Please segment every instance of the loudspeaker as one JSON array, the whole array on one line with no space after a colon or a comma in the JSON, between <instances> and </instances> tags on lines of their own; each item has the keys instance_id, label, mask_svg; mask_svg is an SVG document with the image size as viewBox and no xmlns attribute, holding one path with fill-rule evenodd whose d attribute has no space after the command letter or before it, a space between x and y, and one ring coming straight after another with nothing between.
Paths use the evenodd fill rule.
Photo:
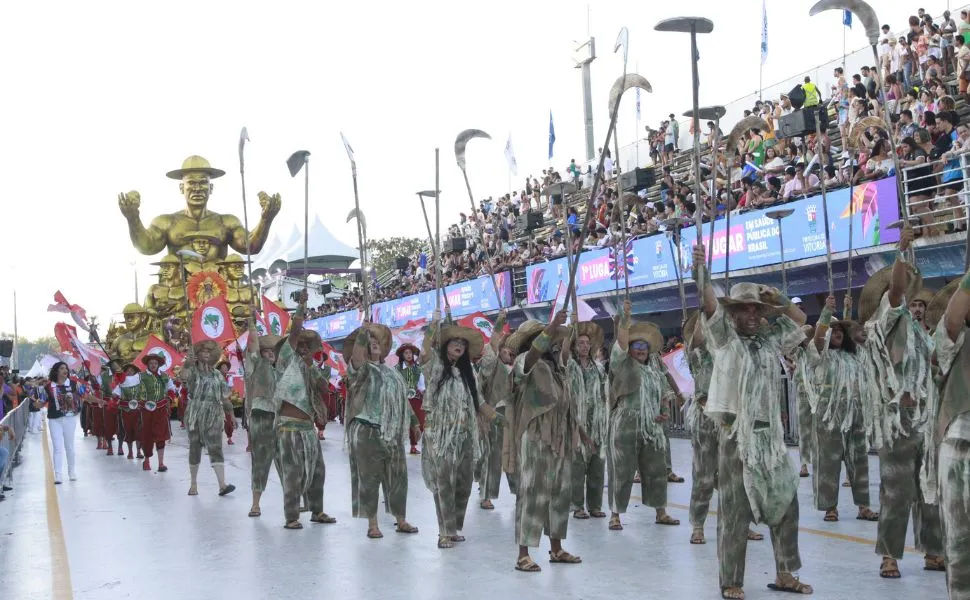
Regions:
<instances>
[{"instance_id":1,"label":"loudspeaker","mask_svg":"<svg viewBox=\"0 0 970 600\"><path fill-rule=\"evenodd\" d=\"M332 292L332 284L328 283L322 283L324 284L320 284L319 290L320 294L325 296L326 295Z\"/></svg>"},{"instance_id":2,"label":"loudspeaker","mask_svg":"<svg viewBox=\"0 0 970 600\"><path fill-rule=\"evenodd\" d=\"M405 257L397 257L395 262L396 270L406 270L409 265L409 260Z\"/></svg>"},{"instance_id":3,"label":"loudspeaker","mask_svg":"<svg viewBox=\"0 0 970 600\"><path fill-rule=\"evenodd\" d=\"M827 106L821 106L807 108L795 111L788 115L782 116L779 120L779 126L776 132L776 136L780 138L786 138L797 137L815 133L816 129L816 118L820 119L820 125L823 132L828 128L828 113Z\"/></svg>"},{"instance_id":4,"label":"loudspeaker","mask_svg":"<svg viewBox=\"0 0 970 600\"><path fill-rule=\"evenodd\" d=\"M517 228L522 231L529 232L544 226L544 217L542 213L537 211L531 211L527 213L520 215L517 220Z\"/></svg>"},{"instance_id":5,"label":"loudspeaker","mask_svg":"<svg viewBox=\"0 0 970 600\"><path fill-rule=\"evenodd\" d=\"M450 238L445 240L443 244L443 252L459 252L464 251L467 247L467 240L463 237L458 238Z\"/></svg>"},{"instance_id":6,"label":"loudspeaker","mask_svg":"<svg viewBox=\"0 0 970 600\"><path fill-rule=\"evenodd\" d=\"M630 171L620 173L619 184L620 190L624 192L635 192L652 187L656 182L656 176L653 168L638 168Z\"/></svg>"},{"instance_id":7,"label":"loudspeaker","mask_svg":"<svg viewBox=\"0 0 970 600\"><path fill-rule=\"evenodd\" d=\"M0 357L6 358L10 358L12 356L13 348L13 340L5 339L7 340L0 340Z\"/></svg>"}]
</instances>

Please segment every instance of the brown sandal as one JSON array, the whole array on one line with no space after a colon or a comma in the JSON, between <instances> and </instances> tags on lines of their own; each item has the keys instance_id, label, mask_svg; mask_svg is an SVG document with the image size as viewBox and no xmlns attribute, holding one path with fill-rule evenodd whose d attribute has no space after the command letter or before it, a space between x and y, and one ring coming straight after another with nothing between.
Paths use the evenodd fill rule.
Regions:
<instances>
[{"instance_id":1,"label":"brown sandal","mask_svg":"<svg viewBox=\"0 0 970 600\"><path fill-rule=\"evenodd\" d=\"M864 508L860 508L859 512L856 518L857 520L874 521L879 521L879 513L872 511L870 508L866 507Z\"/></svg>"},{"instance_id":2,"label":"brown sandal","mask_svg":"<svg viewBox=\"0 0 970 600\"><path fill-rule=\"evenodd\" d=\"M706 541L704 533L702 529L694 529L690 537L690 544L695 545L701 545L706 544Z\"/></svg>"},{"instance_id":3,"label":"brown sandal","mask_svg":"<svg viewBox=\"0 0 970 600\"><path fill-rule=\"evenodd\" d=\"M415 534L419 532L419 528L406 522L402 524L400 523L396 524L395 529L396 532L406 534Z\"/></svg>"},{"instance_id":4,"label":"brown sandal","mask_svg":"<svg viewBox=\"0 0 970 600\"><path fill-rule=\"evenodd\" d=\"M825 512L825 516L823 517L823 521L828 522L835 522L839 521L838 509L830 509Z\"/></svg>"},{"instance_id":5,"label":"brown sandal","mask_svg":"<svg viewBox=\"0 0 970 600\"><path fill-rule=\"evenodd\" d=\"M590 515L586 511L582 509L574 510L573 516L575 519L586 520L590 518Z\"/></svg>"},{"instance_id":6,"label":"brown sandal","mask_svg":"<svg viewBox=\"0 0 970 600\"><path fill-rule=\"evenodd\" d=\"M655 524L673 526L679 525L680 521L671 517L669 514L665 514L662 516L658 516L655 520Z\"/></svg>"},{"instance_id":7,"label":"brown sandal","mask_svg":"<svg viewBox=\"0 0 970 600\"><path fill-rule=\"evenodd\" d=\"M581 557L575 556L564 550L556 552L549 550L550 563L577 564L581 563L582 561Z\"/></svg>"},{"instance_id":8,"label":"brown sandal","mask_svg":"<svg viewBox=\"0 0 970 600\"><path fill-rule=\"evenodd\" d=\"M775 591L793 593L805 595L809 595L813 593L813 588L809 585L801 582L796 578L792 577L791 581L783 582L779 582L776 578L776 582L767 584L768 589Z\"/></svg>"},{"instance_id":9,"label":"brown sandal","mask_svg":"<svg viewBox=\"0 0 970 600\"><path fill-rule=\"evenodd\" d=\"M378 528L374 527L376 528L368 529L366 536L370 539L380 539L384 537L382 532Z\"/></svg>"},{"instance_id":10,"label":"brown sandal","mask_svg":"<svg viewBox=\"0 0 970 600\"><path fill-rule=\"evenodd\" d=\"M517 571L528 572L541 572L541 567L533 561L531 557L527 556L523 556L516 561L515 568Z\"/></svg>"},{"instance_id":11,"label":"brown sandal","mask_svg":"<svg viewBox=\"0 0 970 600\"><path fill-rule=\"evenodd\" d=\"M294 530L298 530L303 529L303 524L298 521L293 521L284 525L284 529Z\"/></svg>"},{"instance_id":12,"label":"brown sandal","mask_svg":"<svg viewBox=\"0 0 970 600\"><path fill-rule=\"evenodd\" d=\"M590 516L594 518L604 518L607 516L605 512L601 511L590 511Z\"/></svg>"},{"instance_id":13,"label":"brown sandal","mask_svg":"<svg viewBox=\"0 0 970 600\"><path fill-rule=\"evenodd\" d=\"M722 598L730 600L744 600L745 596L742 588L738 587L729 587L727 588L723 588L721 592Z\"/></svg>"},{"instance_id":14,"label":"brown sandal","mask_svg":"<svg viewBox=\"0 0 970 600\"><path fill-rule=\"evenodd\" d=\"M669 473L667 478L669 483L684 483L685 479L673 472Z\"/></svg>"},{"instance_id":15,"label":"brown sandal","mask_svg":"<svg viewBox=\"0 0 970 600\"><path fill-rule=\"evenodd\" d=\"M621 522L619 517L611 517L608 526L609 530L615 531L619 531L623 530L623 526Z\"/></svg>"},{"instance_id":16,"label":"brown sandal","mask_svg":"<svg viewBox=\"0 0 970 600\"><path fill-rule=\"evenodd\" d=\"M314 523L328 524L332 524L337 522L336 518L330 516L323 512L311 516L310 521Z\"/></svg>"},{"instance_id":17,"label":"brown sandal","mask_svg":"<svg viewBox=\"0 0 970 600\"><path fill-rule=\"evenodd\" d=\"M751 541L760 541L764 540L764 535L753 530L749 529L747 533L747 539Z\"/></svg>"},{"instance_id":18,"label":"brown sandal","mask_svg":"<svg viewBox=\"0 0 970 600\"><path fill-rule=\"evenodd\" d=\"M880 566L880 577L890 579L896 579L901 578L901 573L898 567L898 564L896 560L888 557L884 557Z\"/></svg>"},{"instance_id":19,"label":"brown sandal","mask_svg":"<svg viewBox=\"0 0 970 600\"><path fill-rule=\"evenodd\" d=\"M946 571L945 559L941 556L935 556L927 555L924 559L924 570L931 571Z\"/></svg>"},{"instance_id":20,"label":"brown sandal","mask_svg":"<svg viewBox=\"0 0 970 600\"><path fill-rule=\"evenodd\" d=\"M439 536L437 544L438 549L449 549L454 547L454 542L451 537L447 536Z\"/></svg>"},{"instance_id":21,"label":"brown sandal","mask_svg":"<svg viewBox=\"0 0 970 600\"><path fill-rule=\"evenodd\" d=\"M485 499L480 502L480 508L486 510L494 510L495 508L494 504L489 499Z\"/></svg>"}]
</instances>

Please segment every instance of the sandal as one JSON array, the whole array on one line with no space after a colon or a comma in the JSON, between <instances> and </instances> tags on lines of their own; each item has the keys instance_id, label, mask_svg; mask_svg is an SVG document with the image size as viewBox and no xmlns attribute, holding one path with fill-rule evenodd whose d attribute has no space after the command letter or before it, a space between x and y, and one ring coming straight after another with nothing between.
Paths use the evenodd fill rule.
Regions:
<instances>
[{"instance_id":1,"label":"sandal","mask_svg":"<svg viewBox=\"0 0 970 600\"><path fill-rule=\"evenodd\" d=\"M229 494L235 490L236 489L234 485L232 484L228 484L220 490L218 495L221 496L225 496Z\"/></svg>"},{"instance_id":2,"label":"sandal","mask_svg":"<svg viewBox=\"0 0 970 600\"><path fill-rule=\"evenodd\" d=\"M809 585L801 582L796 578L792 576L791 580L784 582L779 582L776 578L776 582L767 584L768 589L775 591L809 595L813 593L813 588Z\"/></svg>"},{"instance_id":3,"label":"sandal","mask_svg":"<svg viewBox=\"0 0 970 600\"><path fill-rule=\"evenodd\" d=\"M642 480L640 475L638 471L635 475L633 482L636 483L640 483L643 481Z\"/></svg>"},{"instance_id":4,"label":"sandal","mask_svg":"<svg viewBox=\"0 0 970 600\"><path fill-rule=\"evenodd\" d=\"M601 511L590 511L590 516L594 518L604 518L607 516L605 512Z\"/></svg>"},{"instance_id":5,"label":"sandal","mask_svg":"<svg viewBox=\"0 0 970 600\"><path fill-rule=\"evenodd\" d=\"M198 495L198 491L196 487L190 487L188 494L190 496L196 496Z\"/></svg>"},{"instance_id":6,"label":"sandal","mask_svg":"<svg viewBox=\"0 0 970 600\"><path fill-rule=\"evenodd\" d=\"M927 555L924 560L924 570L929 571L946 571L945 559L941 556L935 556Z\"/></svg>"},{"instance_id":7,"label":"sandal","mask_svg":"<svg viewBox=\"0 0 970 600\"><path fill-rule=\"evenodd\" d=\"M723 588L721 592L722 598L730 600L744 600L745 596L742 588L738 587L729 587L727 588Z\"/></svg>"},{"instance_id":8,"label":"sandal","mask_svg":"<svg viewBox=\"0 0 970 600\"><path fill-rule=\"evenodd\" d=\"M459 535L455 535L450 537L451 541L457 543L461 543L466 541L466 537Z\"/></svg>"},{"instance_id":9,"label":"sandal","mask_svg":"<svg viewBox=\"0 0 970 600\"><path fill-rule=\"evenodd\" d=\"M550 563L577 564L581 563L582 561L581 557L573 555L564 550L561 550L557 552L549 550Z\"/></svg>"},{"instance_id":10,"label":"sandal","mask_svg":"<svg viewBox=\"0 0 970 600\"><path fill-rule=\"evenodd\" d=\"M284 525L284 529L294 530L298 530L303 529L302 523L298 521L293 521Z\"/></svg>"},{"instance_id":11,"label":"sandal","mask_svg":"<svg viewBox=\"0 0 970 600\"><path fill-rule=\"evenodd\" d=\"M747 539L751 541L761 541L764 539L764 535L753 530L749 529L747 533Z\"/></svg>"},{"instance_id":12,"label":"sandal","mask_svg":"<svg viewBox=\"0 0 970 600\"><path fill-rule=\"evenodd\" d=\"M254 510L249 511L248 516L253 518L262 516L261 515L261 510L257 509L252 509Z\"/></svg>"},{"instance_id":13,"label":"sandal","mask_svg":"<svg viewBox=\"0 0 970 600\"><path fill-rule=\"evenodd\" d=\"M534 562L530 556L523 556L516 561L515 570L525 572L540 572L541 568L538 564Z\"/></svg>"},{"instance_id":14,"label":"sandal","mask_svg":"<svg viewBox=\"0 0 970 600\"><path fill-rule=\"evenodd\" d=\"M690 544L695 545L701 545L706 544L706 541L704 533L702 529L694 529L690 537Z\"/></svg>"},{"instance_id":15,"label":"sandal","mask_svg":"<svg viewBox=\"0 0 970 600\"><path fill-rule=\"evenodd\" d=\"M619 517L611 517L609 521L609 525L608 526L609 530L614 531L619 531L623 530L623 525L622 525Z\"/></svg>"},{"instance_id":16,"label":"sandal","mask_svg":"<svg viewBox=\"0 0 970 600\"><path fill-rule=\"evenodd\" d=\"M167 472L168 468L167 466L163 465L162 465L158 467L157 472L162 473Z\"/></svg>"},{"instance_id":17,"label":"sandal","mask_svg":"<svg viewBox=\"0 0 970 600\"><path fill-rule=\"evenodd\" d=\"M419 532L418 527L412 525L406 522L396 524L395 529L396 532L406 534L415 534Z\"/></svg>"},{"instance_id":18,"label":"sandal","mask_svg":"<svg viewBox=\"0 0 970 600\"><path fill-rule=\"evenodd\" d=\"M368 529L366 536L370 539L380 539L384 537L382 532L376 528Z\"/></svg>"},{"instance_id":19,"label":"sandal","mask_svg":"<svg viewBox=\"0 0 970 600\"><path fill-rule=\"evenodd\" d=\"M323 512L311 516L310 521L314 523L327 524L332 524L337 522L336 518L330 516Z\"/></svg>"},{"instance_id":20,"label":"sandal","mask_svg":"<svg viewBox=\"0 0 970 600\"><path fill-rule=\"evenodd\" d=\"M445 536L439 536L437 544L438 549L448 549L454 547L454 542L451 537Z\"/></svg>"},{"instance_id":21,"label":"sandal","mask_svg":"<svg viewBox=\"0 0 970 600\"><path fill-rule=\"evenodd\" d=\"M838 509L831 509L826 511L822 521L829 522L835 522L839 521Z\"/></svg>"},{"instance_id":22,"label":"sandal","mask_svg":"<svg viewBox=\"0 0 970 600\"><path fill-rule=\"evenodd\" d=\"M590 518L590 515L586 511L582 509L574 510L573 517L576 519L585 520Z\"/></svg>"},{"instance_id":23,"label":"sandal","mask_svg":"<svg viewBox=\"0 0 970 600\"><path fill-rule=\"evenodd\" d=\"M848 488L852 487L852 485L850 481L847 480L842 483L842 487Z\"/></svg>"},{"instance_id":24,"label":"sandal","mask_svg":"<svg viewBox=\"0 0 970 600\"><path fill-rule=\"evenodd\" d=\"M489 499L485 499L480 502L480 508L486 510L494 510L494 504Z\"/></svg>"},{"instance_id":25,"label":"sandal","mask_svg":"<svg viewBox=\"0 0 970 600\"><path fill-rule=\"evenodd\" d=\"M669 483L681 483L685 482L685 479L673 472L670 472L667 478Z\"/></svg>"},{"instance_id":26,"label":"sandal","mask_svg":"<svg viewBox=\"0 0 970 600\"><path fill-rule=\"evenodd\" d=\"M879 513L872 511L870 508L866 507L864 508L860 508L859 512L856 518L857 520L874 521L879 521Z\"/></svg>"},{"instance_id":27,"label":"sandal","mask_svg":"<svg viewBox=\"0 0 970 600\"><path fill-rule=\"evenodd\" d=\"M675 526L680 524L680 521L671 517L669 514L665 514L662 516L658 516L655 520L655 524L664 525Z\"/></svg>"},{"instance_id":28,"label":"sandal","mask_svg":"<svg viewBox=\"0 0 970 600\"><path fill-rule=\"evenodd\" d=\"M799 477L804 478L806 478L810 476L808 469L806 465L803 465L799 473ZM735 589L733 588L728 588L731 589ZM736 588L739 589L741 588Z\"/></svg>"},{"instance_id":29,"label":"sandal","mask_svg":"<svg viewBox=\"0 0 970 600\"><path fill-rule=\"evenodd\" d=\"M896 579L901 578L901 573L898 567L898 564L896 560L888 557L884 557L880 566L880 577L890 579Z\"/></svg>"}]
</instances>

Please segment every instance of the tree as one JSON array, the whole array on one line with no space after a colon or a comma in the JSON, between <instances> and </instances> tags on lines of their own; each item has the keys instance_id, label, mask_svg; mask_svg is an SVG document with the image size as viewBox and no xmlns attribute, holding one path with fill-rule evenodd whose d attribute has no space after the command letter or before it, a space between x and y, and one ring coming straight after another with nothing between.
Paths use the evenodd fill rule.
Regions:
<instances>
[{"instance_id":1,"label":"tree","mask_svg":"<svg viewBox=\"0 0 970 600\"><path fill-rule=\"evenodd\" d=\"M401 257L409 259L415 254L426 248L426 242L419 238L394 237L385 239L371 240L367 241L367 247L371 260L371 264L377 276L387 272L396 270L396 258Z\"/></svg>"}]
</instances>

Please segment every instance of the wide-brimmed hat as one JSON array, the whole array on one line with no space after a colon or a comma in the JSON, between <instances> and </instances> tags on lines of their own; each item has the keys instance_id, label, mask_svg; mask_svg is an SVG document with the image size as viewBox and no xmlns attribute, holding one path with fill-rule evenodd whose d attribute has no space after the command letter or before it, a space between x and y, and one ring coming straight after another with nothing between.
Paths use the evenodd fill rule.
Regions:
<instances>
[{"instance_id":1,"label":"wide-brimmed hat","mask_svg":"<svg viewBox=\"0 0 970 600\"><path fill-rule=\"evenodd\" d=\"M381 350L381 358L385 358L390 352L392 341L392 335L390 329L385 325L373 323L368 323L364 325L370 333L370 335L378 340ZM345 338L342 352L346 361L349 363L360 328L358 328L353 331Z\"/></svg>"},{"instance_id":2,"label":"wide-brimmed hat","mask_svg":"<svg viewBox=\"0 0 970 600\"><path fill-rule=\"evenodd\" d=\"M934 328L938 325L952 296L959 287L961 279L954 279L937 292L927 304L924 320L927 326Z\"/></svg>"},{"instance_id":3,"label":"wide-brimmed hat","mask_svg":"<svg viewBox=\"0 0 970 600\"><path fill-rule=\"evenodd\" d=\"M149 263L153 266L160 266L172 264L174 265L178 265L180 261L176 255L170 254L166 254L159 262Z\"/></svg>"},{"instance_id":4,"label":"wide-brimmed hat","mask_svg":"<svg viewBox=\"0 0 970 600\"><path fill-rule=\"evenodd\" d=\"M414 345L410 343L405 343L399 346L395 352L399 360L403 360L403 352L406 350L410 350L415 358L422 352Z\"/></svg>"},{"instance_id":5,"label":"wide-brimmed hat","mask_svg":"<svg viewBox=\"0 0 970 600\"><path fill-rule=\"evenodd\" d=\"M591 321L583 321L576 324L576 337L585 336L589 337L591 348L591 353L595 353L598 349L603 347L605 338L604 330L598 325Z\"/></svg>"},{"instance_id":6,"label":"wide-brimmed hat","mask_svg":"<svg viewBox=\"0 0 970 600\"><path fill-rule=\"evenodd\" d=\"M141 358L141 362L148 368L149 361L154 359L160 361L160 367L165 365L167 362L166 356L159 352L155 353L151 353L147 354Z\"/></svg>"},{"instance_id":7,"label":"wide-brimmed hat","mask_svg":"<svg viewBox=\"0 0 970 600\"><path fill-rule=\"evenodd\" d=\"M528 350L527 346L531 344L539 334L543 332L547 325L539 321L530 319L524 323L513 333L507 339L507 345L513 353L518 354ZM559 327L556 332L553 341L557 341L565 338L569 330L565 327Z\"/></svg>"},{"instance_id":8,"label":"wide-brimmed hat","mask_svg":"<svg viewBox=\"0 0 970 600\"><path fill-rule=\"evenodd\" d=\"M893 266L890 265L873 274L866 282L860 294L858 315L861 322L867 322L875 313L883 296L890 287ZM904 293L907 302L916 298L922 287L922 277L918 270L910 263L905 263L909 275L907 287Z\"/></svg>"},{"instance_id":9,"label":"wide-brimmed hat","mask_svg":"<svg viewBox=\"0 0 970 600\"><path fill-rule=\"evenodd\" d=\"M219 361L214 365L214 368L218 370L221 366L225 365L231 369L231 365L230 361L226 358L224 357L220 357Z\"/></svg>"},{"instance_id":10,"label":"wide-brimmed hat","mask_svg":"<svg viewBox=\"0 0 970 600\"><path fill-rule=\"evenodd\" d=\"M135 314L146 314L147 312L141 304L135 303L129 303L124 307L123 312L124 315Z\"/></svg>"},{"instance_id":11,"label":"wide-brimmed hat","mask_svg":"<svg viewBox=\"0 0 970 600\"><path fill-rule=\"evenodd\" d=\"M212 244L220 244L224 241L216 236L210 233L202 231L196 231L183 234L183 238L189 242L199 239L204 239L208 241Z\"/></svg>"},{"instance_id":12,"label":"wide-brimmed hat","mask_svg":"<svg viewBox=\"0 0 970 600\"><path fill-rule=\"evenodd\" d=\"M448 343L452 340L459 339L466 341L468 353L470 357L480 357L484 348L484 339L481 332L476 328L466 327L454 324L446 324L442 326L439 334L441 343L444 345Z\"/></svg>"},{"instance_id":13,"label":"wide-brimmed hat","mask_svg":"<svg viewBox=\"0 0 970 600\"><path fill-rule=\"evenodd\" d=\"M219 265L235 265L233 264L243 265L247 264L251 261L245 259L237 254L231 254L221 261L216 262Z\"/></svg>"},{"instance_id":14,"label":"wide-brimmed hat","mask_svg":"<svg viewBox=\"0 0 970 600\"><path fill-rule=\"evenodd\" d=\"M265 350L276 349L277 346L282 339L282 336L269 334L270 335L259 336L258 341L258 346L260 351Z\"/></svg>"},{"instance_id":15,"label":"wide-brimmed hat","mask_svg":"<svg viewBox=\"0 0 970 600\"><path fill-rule=\"evenodd\" d=\"M208 350L211 358L217 360L221 355L222 351L219 345L214 340L202 340L204 341L196 342L193 346L193 351L197 358L203 350Z\"/></svg>"},{"instance_id":16,"label":"wide-brimmed hat","mask_svg":"<svg viewBox=\"0 0 970 600\"><path fill-rule=\"evenodd\" d=\"M127 371L128 368L132 368L137 372L141 373L141 368L138 367L135 363L131 362L128 362L123 365L122 370L123 371Z\"/></svg>"},{"instance_id":17,"label":"wide-brimmed hat","mask_svg":"<svg viewBox=\"0 0 970 600\"><path fill-rule=\"evenodd\" d=\"M224 171L211 167L210 163L202 157L197 155L192 155L184 160L181 168L169 172L165 175L170 179L181 180L185 174L198 172L206 174L212 179L218 178L226 174Z\"/></svg>"},{"instance_id":18,"label":"wide-brimmed hat","mask_svg":"<svg viewBox=\"0 0 970 600\"><path fill-rule=\"evenodd\" d=\"M314 354L323 350L323 345L321 336L317 331L309 329L304 329L299 332L297 339L297 344L302 343L307 345L310 352Z\"/></svg>"},{"instance_id":19,"label":"wide-brimmed hat","mask_svg":"<svg viewBox=\"0 0 970 600\"><path fill-rule=\"evenodd\" d=\"M765 302L761 300L760 293L769 287L763 285L750 282L741 282L732 286L728 296L719 298L719 302L727 308L744 305L756 305L768 312L775 312L780 311L783 307Z\"/></svg>"},{"instance_id":20,"label":"wide-brimmed hat","mask_svg":"<svg viewBox=\"0 0 970 600\"><path fill-rule=\"evenodd\" d=\"M629 330L628 342L641 341L649 342L650 352L659 353L663 348L663 337L659 329L655 324L645 321L633 322Z\"/></svg>"}]
</instances>

